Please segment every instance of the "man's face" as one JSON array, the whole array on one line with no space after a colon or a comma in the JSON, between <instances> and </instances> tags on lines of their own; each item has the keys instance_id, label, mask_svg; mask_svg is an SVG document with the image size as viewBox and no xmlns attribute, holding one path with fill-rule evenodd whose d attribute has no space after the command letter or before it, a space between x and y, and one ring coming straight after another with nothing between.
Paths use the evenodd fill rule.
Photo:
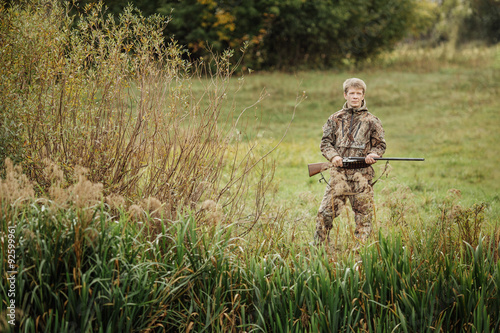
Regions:
<instances>
[{"instance_id":1,"label":"man's face","mask_svg":"<svg viewBox=\"0 0 500 333\"><path fill-rule=\"evenodd\" d=\"M352 87L348 89L347 93L344 93L344 98L345 98L347 102L349 107L355 108L359 108L362 104L362 102L364 98L364 94L363 90L364 89Z\"/></svg>"}]
</instances>

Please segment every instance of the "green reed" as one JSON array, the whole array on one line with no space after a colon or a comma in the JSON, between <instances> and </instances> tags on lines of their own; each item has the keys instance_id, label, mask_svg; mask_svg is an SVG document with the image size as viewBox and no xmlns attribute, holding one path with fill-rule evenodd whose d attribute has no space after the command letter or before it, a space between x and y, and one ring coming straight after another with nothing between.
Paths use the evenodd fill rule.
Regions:
<instances>
[{"instance_id":1,"label":"green reed","mask_svg":"<svg viewBox=\"0 0 500 333\"><path fill-rule=\"evenodd\" d=\"M386 236L380 232L373 242L337 260L321 248L308 245L291 247L286 256L281 254L281 247L267 247L267 252L256 256L253 248L260 246L235 237L233 227L224 225L198 226L192 216L182 216L174 223L146 215L139 221L132 220L123 212L112 215L105 204L84 208L57 208L49 202L40 200L21 207L2 205L1 226L4 236L9 225L16 225L16 252L17 256L16 297L17 311L16 332L145 332L385 332L390 331L413 332L459 331L470 332L494 332L500 328L500 296L498 292L500 281L499 245L493 237L479 237L476 246L466 244L457 251L442 251L436 247L436 233L430 233L416 246L414 241L394 233ZM4 331L15 331L6 322L7 289L5 284L0 284L0 299L1 326ZM6 243L2 241L0 277L7 278Z\"/></svg>"}]
</instances>

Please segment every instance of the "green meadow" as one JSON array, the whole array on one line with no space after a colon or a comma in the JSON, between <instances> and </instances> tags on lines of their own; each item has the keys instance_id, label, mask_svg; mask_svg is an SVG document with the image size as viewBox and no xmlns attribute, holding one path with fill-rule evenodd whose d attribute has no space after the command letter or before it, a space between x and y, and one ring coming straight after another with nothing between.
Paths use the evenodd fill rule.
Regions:
<instances>
[{"instance_id":1,"label":"green meadow","mask_svg":"<svg viewBox=\"0 0 500 333\"><path fill-rule=\"evenodd\" d=\"M308 232L312 234L314 227L314 215L326 185L318 183L320 176L308 177L307 163L324 161L319 148L323 124L330 115L340 109L344 102L342 94L342 82L349 77L361 77L368 85L366 99L369 111L381 119L386 133L387 149L385 157L424 157L426 162L391 162L389 172L384 172L386 165L381 161L375 165L376 177L383 175L375 187L378 206L383 206L385 200L390 200L398 188L402 187L412 194L413 202L423 216L439 209L436 204L444 199L450 190L459 190L458 201L466 205L485 202L487 216L492 228L498 228L500 190L497 149L493 147L500 140L498 102L500 66L498 50L489 49L489 59L482 62L475 61L467 54L448 59L438 50L413 67L402 60L395 64L369 69L323 72L300 72L295 74L273 73L251 75L245 78L249 82L239 93L242 102L256 97L264 86L268 95L248 118L257 122L254 127L249 126L250 136L263 137L274 143L287 131L286 136L273 156L276 160L276 181L279 187L276 196L292 206L298 220L307 225ZM300 98L304 93L306 97L295 109L296 96ZM410 57L402 53L401 58Z\"/></svg>"},{"instance_id":2,"label":"green meadow","mask_svg":"<svg viewBox=\"0 0 500 333\"><path fill-rule=\"evenodd\" d=\"M500 47L414 49L404 46L363 64L345 63L342 69L327 71L271 72L239 71L227 53L199 67L184 61L179 45L163 43L161 17L146 19L126 11L121 25L90 12L75 28L71 19L54 1L52 10L2 11L8 23L0 25L10 42L2 44L9 56L1 57L0 109L2 113L1 152L3 157L0 184L0 332L455 332L498 332L500 328L500 224L498 154L500 115ZM387 157L424 157L426 162L376 163L374 231L365 245L354 251L354 216L348 207L334 222L329 246L311 245L316 215L325 187L318 176L308 178L307 163L324 161L319 149L323 123L343 105L342 82L349 77L361 77L367 84L366 100L369 110L381 119L386 133Z\"/></svg>"}]
</instances>

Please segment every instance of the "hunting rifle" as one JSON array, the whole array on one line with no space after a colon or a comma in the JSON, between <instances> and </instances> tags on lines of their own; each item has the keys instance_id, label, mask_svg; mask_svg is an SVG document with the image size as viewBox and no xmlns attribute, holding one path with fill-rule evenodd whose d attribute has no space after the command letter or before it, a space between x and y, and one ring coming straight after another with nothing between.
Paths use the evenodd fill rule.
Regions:
<instances>
[{"instance_id":1,"label":"hunting rifle","mask_svg":"<svg viewBox=\"0 0 500 333\"><path fill-rule=\"evenodd\" d=\"M365 157L344 157L343 160L343 166L340 168L352 169L365 168L371 166L365 162ZM310 178L315 175L332 167L332 164L329 162L321 162L317 163L308 164L309 174ZM398 161L424 161L424 158L400 158L396 157L394 158L374 158L375 160Z\"/></svg>"}]
</instances>

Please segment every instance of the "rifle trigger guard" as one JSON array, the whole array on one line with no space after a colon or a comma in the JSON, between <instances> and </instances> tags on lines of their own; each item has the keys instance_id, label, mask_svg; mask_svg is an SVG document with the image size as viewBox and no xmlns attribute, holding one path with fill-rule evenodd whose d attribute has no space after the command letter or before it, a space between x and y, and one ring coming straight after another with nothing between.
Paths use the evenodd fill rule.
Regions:
<instances>
[{"instance_id":1,"label":"rifle trigger guard","mask_svg":"<svg viewBox=\"0 0 500 333\"><path fill-rule=\"evenodd\" d=\"M317 181L320 183L324 182L326 184L328 183L324 176L322 172L320 172L321 178Z\"/></svg>"}]
</instances>

